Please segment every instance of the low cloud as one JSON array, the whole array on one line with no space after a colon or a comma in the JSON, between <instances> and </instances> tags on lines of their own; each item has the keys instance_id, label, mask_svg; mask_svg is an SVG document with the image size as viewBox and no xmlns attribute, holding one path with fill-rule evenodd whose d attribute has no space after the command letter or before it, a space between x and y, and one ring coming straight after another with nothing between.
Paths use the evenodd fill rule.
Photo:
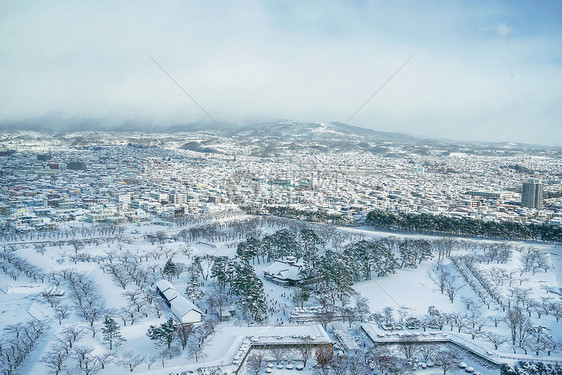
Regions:
<instances>
[{"instance_id":1,"label":"low cloud","mask_svg":"<svg viewBox=\"0 0 562 375\"><path fill-rule=\"evenodd\" d=\"M480 28L480 31L489 32L494 32L497 36L504 37L505 37L512 34L516 32L516 30L512 27L508 26L507 23L503 22L498 24L492 25L485 27Z\"/></svg>"},{"instance_id":2,"label":"low cloud","mask_svg":"<svg viewBox=\"0 0 562 375\"><path fill-rule=\"evenodd\" d=\"M57 122L150 124L151 128L210 120L147 56L152 55L219 123L242 122L265 118L277 118L310 121L345 121L412 53L417 54L353 119L353 124L379 130L404 132L424 136L491 140L499 134L509 134L509 141L551 143L562 136L558 121L562 116L562 72L559 54L560 26L551 26L552 32L529 36L519 28L524 19L506 22L494 19L496 12L483 7L464 6L460 2L443 9L435 4L368 2L330 2L180 1L176 0L121 2L102 0L92 2L20 0L0 3L0 124L28 122L49 123ZM478 25L492 25L478 31L473 28ZM529 123L537 130L528 135ZM516 33L511 23L519 25Z\"/></svg>"}]
</instances>

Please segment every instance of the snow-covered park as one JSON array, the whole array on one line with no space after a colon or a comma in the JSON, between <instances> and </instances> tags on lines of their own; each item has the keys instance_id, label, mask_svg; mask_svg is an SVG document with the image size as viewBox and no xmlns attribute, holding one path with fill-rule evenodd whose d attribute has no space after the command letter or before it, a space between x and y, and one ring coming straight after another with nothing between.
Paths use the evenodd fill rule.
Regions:
<instances>
[{"instance_id":1,"label":"snow-covered park","mask_svg":"<svg viewBox=\"0 0 562 375\"><path fill-rule=\"evenodd\" d=\"M0 243L1 368L5 374L179 374L193 371L201 373L364 373L465 373L468 367L483 374L499 372L499 364L526 361L553 363L562 360L562 313L561 292L562 249L560 245L382 233L363 228L338 228L272 217L256 217L244 215L210 222L188 223L183 226L139 225L122 226L120 232L84 231L77 224L72 236L25 242ZM201 322L185 320L187 316L171 308L171 302L155 288L160 279L170 281L180 298L184 298L201 314Z\"/></svg>"}]
</instances>

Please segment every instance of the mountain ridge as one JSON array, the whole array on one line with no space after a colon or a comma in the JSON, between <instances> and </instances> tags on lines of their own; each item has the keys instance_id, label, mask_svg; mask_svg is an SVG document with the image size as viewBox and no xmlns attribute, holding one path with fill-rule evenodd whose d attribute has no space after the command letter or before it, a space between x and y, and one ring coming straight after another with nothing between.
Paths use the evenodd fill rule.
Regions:
<instances>
[{"instance_id":1,"label":"mountain ridge","mask_svg":"<svg viewBox=\"0 0 562 375\"><path fill-rule=\"evenodd\" d=\"M475 145L508 149L512 147L538 147L552 149L561 149L561 147L504 141L465 141L426 137L419 137L397 132L386 132L338 122L319 122L284 120L259 121L252 123L222 123L222 125L208 121L203 121L188 123L177 123L164 126L155 126L142 122L132 122L112 123L89 120L74 121L49 119L40 119L32 121L0 123L0 131L8 132L25 131L32 131L51 135L69 133L92 132L135 132L144 133L148 132L165 133L204 133L221 137L241 139L258 138L269 138L318 141L326 140L358 142L365 141L438 146L453 145L471 147Z\"/></svg>"}]
</instances>

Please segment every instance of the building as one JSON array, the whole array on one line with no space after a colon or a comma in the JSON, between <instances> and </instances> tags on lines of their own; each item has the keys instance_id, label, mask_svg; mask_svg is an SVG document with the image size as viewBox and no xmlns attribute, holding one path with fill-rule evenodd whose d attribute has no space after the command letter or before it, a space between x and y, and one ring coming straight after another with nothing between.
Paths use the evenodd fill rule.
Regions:
<instances>
[{"instance_id":1,"label":"building","mask_svg":"<svg viewBox=\"0 0 562 375\"><path fill-rule=\"evenodd\" d=\"M0 203L0 216L5 216L10 214L10 207L7 205L3 203Z\"/></svg>"},{"instance_id":2,"label":"building","mask_svg":"<svg viewBox=\"0 0 562 375\"><path fill-rule=\"evenodd\" d=\"M270 266L264 270L264 278L277 284L286 286L289 285L293 286L303 281L303 276L301 272L305 266L303 263L297 263L295 257L289 256L286 261L281 260L277 260Z\"/></svg>"},{"instance_id":3,"label":"building","mask_svg":"<svg viewBox=\"0 0 562 375\"><path fill-rule=\"evenodd\" d=\"M131 203L132 198L132 194L130 193L126 193L122 194L119 194L118 197L118 202L122 203L127 204Z\"/></svg>"},{"instance_id":4,"label":"building","mask_svg":"<svg viewBox=\"0 0 562 375\"><path fill-rule=\"evenodd\" d=\"M86 170L86 165L84 162L78 161L72 161L67 163L67 169L70 170Z\"/></svg>"},{"instance_id":5,"label":"building","mask_svg":"<svg viewBox=\"0 0 562 375\"><path fill-rule=\"evenodd\" d=\"M178 321L182 323L198 323L202 321L204 314L196 305L181 295L171 283L165 280L161 280L156 283L157 291L171 309L171 311Z\"/></svg>"},{"instance_id":6,"label":"building","mask_svg":"<svg viewBox=\"0 0 562 375\"><path fill-rule=\"evenodd\" d=\"M481 197L487 199L500 199L505 200L512 199L513 197L513 192L503 191L468 191L467 194L468 195L475 197Z\"/></svg>"},{"instance_id":7,"label":"building","mask_svg":"<svg viewBox=\"0 0 562 375\"><path fill-rule=\"evenodd\" d=\"M37 160L40 161L47 161L51 159L52 155L47 153L45 154L37 154Z\"/></svg>"},{"instance_id":8,"label":"building","mask_svg":"<svg viewBox=\"0 0 562 375\"><path fill-rule=\"evenodd\" d=\"M169 201L176 204L186 204L187 202L187 198L188 198L187 194L183 193L180 193L174 192L169 194Z\"/></svg>"},{"instance_id":9,"label":"building","mask_svg":"<svg viewBox=\"0 0 562 375\"><path fill-rule=\"evenodd\" d=\"M524 182L522 187L521 202L523 207L534 208L541 208L544 206L543 199L543 186L541 182L537 179L530 179L526 182Z\"/></svg>"}]
</instances>

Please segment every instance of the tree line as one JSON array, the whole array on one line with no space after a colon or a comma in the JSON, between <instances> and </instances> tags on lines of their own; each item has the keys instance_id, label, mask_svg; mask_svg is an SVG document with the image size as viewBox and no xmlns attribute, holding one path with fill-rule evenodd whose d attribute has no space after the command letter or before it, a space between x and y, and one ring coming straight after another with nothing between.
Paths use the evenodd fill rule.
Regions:
<instances>
[{"instance_id":1,"label":"tree line","mask_svg":"<svg viewBox=\"0 0 562 375\"><path fill-rule=\"evenodd\" d=\"M562 242L562 228L543 224L525 224L514 222L485 221L466 217L458 218L439 215L410 213L396 213L374 209L367 214L367 224L375 228L385 230L422 233L427 234L447 234L459 236L471 236L495 239L520 240L538 240L548 242Z\"/></svg>"}]
</instances>

